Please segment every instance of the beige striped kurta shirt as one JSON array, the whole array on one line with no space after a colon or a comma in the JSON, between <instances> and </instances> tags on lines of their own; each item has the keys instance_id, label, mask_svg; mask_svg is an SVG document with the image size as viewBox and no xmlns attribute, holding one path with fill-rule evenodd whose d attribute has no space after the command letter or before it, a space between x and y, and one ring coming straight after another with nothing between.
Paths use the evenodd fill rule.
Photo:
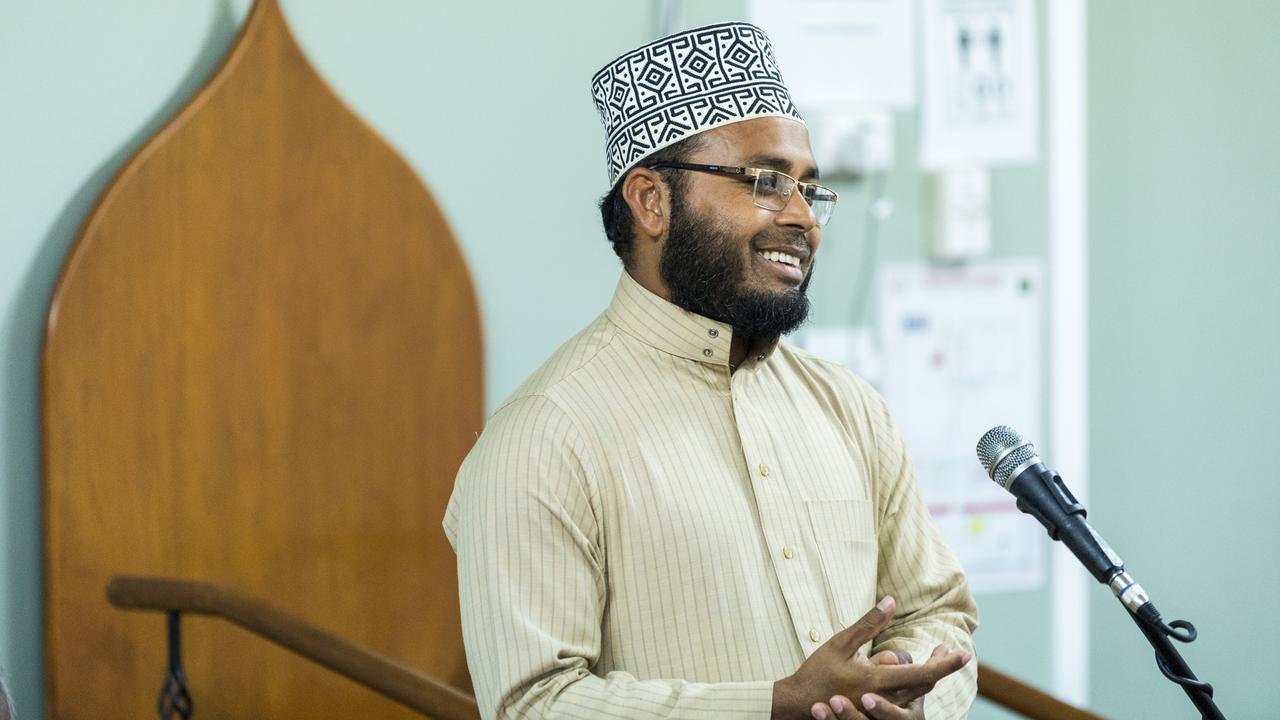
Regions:
<instances>
[{"instance_id":1,"label":"beige striped kurta shirt","mask_svg":"<svg viewBox=\"0 0 1280 720\"><path fill-rule=\"evenodd\" d=\"M898 615L873 649L906 649L921 662L940 641L971 652L977 612L962 571L926 513L904 443L880 396L845 368L781 343L758 349L733 373L728 365L732 327L679 309L644 289L624 272L608 310L563 346L495 412L459 472L443 526L457 554L465 647L477 697L485 718L769 718L774 682L793 673L810 653L888 594L897 599ZM964 717L975 693L976 663L970 663L926 696L929 720Z\"/></svg>"}]
</instances>

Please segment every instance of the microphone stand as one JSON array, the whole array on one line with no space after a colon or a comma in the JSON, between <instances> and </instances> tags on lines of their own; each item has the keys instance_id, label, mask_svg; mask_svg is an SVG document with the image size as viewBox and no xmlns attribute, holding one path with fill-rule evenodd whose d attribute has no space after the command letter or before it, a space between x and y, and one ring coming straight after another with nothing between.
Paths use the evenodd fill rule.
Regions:
<instances>
[{"instance_id":1,"label":"microphone stand","mask_svg":"<svg viewBox=\"0 0 1280 720\"><path fill-rule=\"evenodd\" d=\"M977 455L991 479L1014 495L1018 509L1033 516L1044 526L1052 540L1062 542L1100 583L1108 586L1123 605L1155 650L1157 667L1165 677L1181 687L1205 720L1226 720L1212 699L1213 686L1196 678L1169 639L1190 644L1198 634L1190 622L1178 620L1165 624L1143 588L1125 571L1123 562L1112 549L1086 522L1087 511L1070 492L1058 474L1045 467L1033 444L1024 440L1016 430L1007 426L996 426L983 435L977 446Z\"/></svg>"},{"instance_id":2,"label":"microphone stand","mask_svg":"<svg viewBox=\"0 0 1280 720\"><path fill-rule=\"evenodd\" d=\"M1191 670L1169 639L1173 638L1183 643L1193 642L1198 634L1193 624L1183 620L1176 620L1166 625L1152 603L1148 601L1139 607L1136 612L1126 610L1155 650L1157 666L1165 677L1181 687L1205 720L1226 720L1212 699L1213 689L1209 683L1199 680Z\"/></svg>"}]
</instances>

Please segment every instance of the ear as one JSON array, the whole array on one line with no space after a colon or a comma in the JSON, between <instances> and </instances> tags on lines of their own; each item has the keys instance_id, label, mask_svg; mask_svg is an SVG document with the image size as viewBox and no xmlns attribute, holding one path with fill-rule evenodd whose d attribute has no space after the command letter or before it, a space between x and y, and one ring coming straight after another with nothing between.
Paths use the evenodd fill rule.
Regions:
<instances>
[{"instance_id":1,"label":"ear","mask_svg":"<svg viewBox=\"0 0 1280 720\"><path fill-rule=\"evenodd\" d=\"M665 235L670 217L669 188L657 171L649 168L641 167L631 170L623 181L622 195L632 214L634 229L643 236L656 240Z\"/></svg>"}]
</instances>

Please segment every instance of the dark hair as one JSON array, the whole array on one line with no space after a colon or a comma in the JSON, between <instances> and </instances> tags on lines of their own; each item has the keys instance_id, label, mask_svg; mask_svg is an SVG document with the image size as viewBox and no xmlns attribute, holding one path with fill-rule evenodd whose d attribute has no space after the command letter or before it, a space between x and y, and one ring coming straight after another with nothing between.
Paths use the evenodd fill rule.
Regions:
<instances>
[{"instance_id":1,"label":"dark hair","mask_svg":"<svg viewBox=\"0 0 1280 720\"><path fill-rule=\"evenodd\" d=\"M629 171L618 178L611 190L600 200L599 206L606 236L612 245L614 251L626 267L630 263L633 247L633 218L631 210L620 191ZM635 167L642 167L664 162L686 162L691 155L703 146L705 140L699 135L693 135L653 153L636 163ZM677 202L683 195L686 180L685 173L672 169L658 169Z\"/></svg>"}]
</instances>

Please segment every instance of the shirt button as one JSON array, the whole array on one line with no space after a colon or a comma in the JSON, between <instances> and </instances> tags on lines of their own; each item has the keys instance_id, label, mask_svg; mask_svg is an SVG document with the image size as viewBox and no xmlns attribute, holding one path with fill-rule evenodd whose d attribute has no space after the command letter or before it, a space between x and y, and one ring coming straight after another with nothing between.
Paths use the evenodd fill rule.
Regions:
<instances>
[{"instance_id":1,"label":"shirt button","mask_svg":"<svg viewBox=\"0 0 1280 720\"><path fill-rule=\"evenodd\" d=\"M709 357L713 356L713 350L710 348L704 348L703 351L704 356Z\"/></svg>"},{"instance_id":2,"label":"shirt button","mask_svg":"<svg viewBox=\"0 0 1280 720\"><path fill-rule=\"evenodd\" d=\"M769 474L769 468L764 464L760 464L758 470L762 477L767 477Z\"/></svg>"},{"instance_id":3,"label":"shirt button","mask_svg":"<svg viewBox=\"0 0 1280 720\"><path fill-rule=\"evenodd\" d=\"M760 362L764 361L766 357L764 353L763 353L756 355L756 359L759 363Z\"/></svg>"},{"instance_id":4,"label":"shirt button","mask_svg":"<svg viewBox=\"0 0 1280 720\"><path fill-rule=\"evenodd\" d=\"M789 547L783 547L782 554L785 559L792 559L794 554L792 549Z\"/></svg>"},{"instance_id":5,"label":"shirt button","mask_svg":"<svg viewBox=\"0 0 1280 720\"><path fill-rule=\"evenodd\" d=\"M714 328L710 328L708 331L708 335L713 338L718 337L719 333L718 329Z\"/></svg>"},{"instance_id":6,"label":"shirt button","mask_svg":"<svg viewBox=\"0 0 1280 720\"><path fill-rule=\"evenodd\" d=\"M818 632L814 629L810 629L808 634L809 638L812 642L818 642L819 638Z\"/></svg>"}]
</instances>

